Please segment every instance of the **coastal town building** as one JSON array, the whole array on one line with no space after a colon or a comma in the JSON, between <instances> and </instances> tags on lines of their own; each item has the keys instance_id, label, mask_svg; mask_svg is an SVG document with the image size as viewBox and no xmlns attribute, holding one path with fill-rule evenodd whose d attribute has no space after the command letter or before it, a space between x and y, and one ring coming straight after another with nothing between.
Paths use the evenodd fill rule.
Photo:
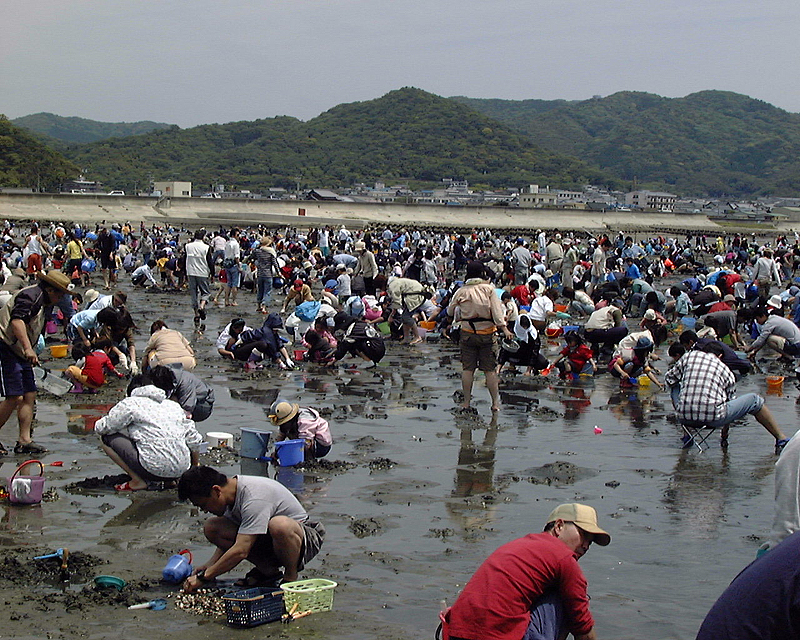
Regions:
<instances>
[{"instance_id":1,"label":"coastal town building","mask_svg":"<svg viewBox=\"0 0 800 640\"><path fill-rule=\"evenodd\" d=\"M666 212L672 210L677 200L677 196L673 194L662 192L642 190L625 193L625 204L639 208Z\"/></svg>"},{"instance_id":2,"label":"coastal town building","mask_svg":"<svg viewBox=\"0 0 800 640\"><path fill-rule=\"evenodd\" d=\"M551 191L548 187L541 189L538 185L534 184L527 187L522 190L519 195L519 206L522 208L541 208L555 206L558 198L558 191Z\"/></svg>"},{"instance_id":3,"label":"coastal town building","mask_svg":"<svg viewBox=\"0 0 800 640\"><path fill-rule=\"evenodd\" d=\"M160 182L154 182L153 187L154 192L164 197L191 197L192 193L192 182L165 181Z\"/></svg>"}]
</instances>

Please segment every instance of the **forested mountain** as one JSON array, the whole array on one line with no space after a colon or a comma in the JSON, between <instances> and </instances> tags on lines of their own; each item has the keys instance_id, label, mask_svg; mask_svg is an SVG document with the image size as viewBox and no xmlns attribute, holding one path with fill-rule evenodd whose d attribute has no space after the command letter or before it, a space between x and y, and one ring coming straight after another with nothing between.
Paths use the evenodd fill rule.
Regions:
<instances>
[{"instance_id":1,"label":"forested mountain","mask_svg":"<svg viewBox=\"0 0 800 640\"><path fill-rule=\"evenodd\" d=\"M47 147L28 132L15 126L4 116L0 114L0 187L36 188L56 190L65 179L74 178L78 173L78 167L65 159L61 154Z\"/></svg>"},{"instance_id":2,"label":"forested mountain","mask_svg":"<svg viewBox=\"0 0 800 640\"><path fill-rule=\"evenodd\" d=\"M681 98L670 99L647 93L625 92L578 102L540 101L505 101L453 98L528 135L536 143L554 152L572 155L606 170L630 186L635 178L639 184L663 188L682 194L735 195L765 194L800 195L800 114L790 113L764 102L731 92L704 91Z\"/></svg>"},{"instance_id":3,"label":"forested mountain","mask_svg":"<svg viewBox=\"0 0 800 640\"><path fill-rule=\"evenodd\" d=\"M112 138L143 134L151 131L171 128L172 125L148 121L112 123L98 121L76 117L64 117L49 113L38 113L11 120L12 124L26 129L38 136L42 136L44 141L52 146L58 146L48 139L53 139L66 143L87 143Z\"/></svg>"},{"instance_id":4,"label":"forested mountain","mask_svg":"<svg viewBox=\"0 0 800 640\"><path fill-rule=\"evenodd\" d=\"M112 139L67 149L68 157L87 170L87 176L114 188L130 188L135 179L141 183L149 173L161 179L186 179L198 184L222 183L248 189L295 185L298 177L305 186L338 187L380 179L418 184L439 182L443 178L462 178L473 184L516 187L531 183L576 187L587 182L608 184L608 176L584 163L537 147L525 136L457 102L413 88L403 88L371 101L340 105L307 122L287 117L158 131L138 136Z\"/></svg>"}]
</instances>

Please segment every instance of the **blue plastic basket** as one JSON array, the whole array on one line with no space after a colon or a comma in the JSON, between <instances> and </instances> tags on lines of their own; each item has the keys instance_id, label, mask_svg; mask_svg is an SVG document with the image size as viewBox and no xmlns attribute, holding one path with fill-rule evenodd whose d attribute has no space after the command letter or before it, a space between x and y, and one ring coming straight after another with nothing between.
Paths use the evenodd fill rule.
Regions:
<instances>
[{"instance_id":1,"label":"blue plastic basket","mask_svg":"<svg viewBox=\"0 0 800 640\"><path fill-rule=\"evenodd\" d=\"M280 620L284 612L283 590L273 588L257 587L231 593L223 596L228 624L235 627L246 628Z\"/></svg>"}]
</instances>

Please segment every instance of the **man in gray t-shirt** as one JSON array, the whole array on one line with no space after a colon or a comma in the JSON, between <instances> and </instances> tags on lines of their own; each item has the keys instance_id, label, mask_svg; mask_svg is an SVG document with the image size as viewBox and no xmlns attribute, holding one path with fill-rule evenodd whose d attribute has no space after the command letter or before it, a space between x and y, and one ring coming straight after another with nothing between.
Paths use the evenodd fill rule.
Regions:
<instances>
[{"instance_id":1,"label":"man in gray t-shirt","mask_svg":"<svg viewBox=\"0 0 800 640\"><path fill-rule=\"evenodd\" d=\"M204 511L214 514L204 525L204 534L209 541L217 547L210 560L196 569L184 584L184 591L193 591L222 574L227 573L245 559L256 566L236 585L245 587L264 586L275 586L281 581L288 582L296 580L298 573L319 551L324 539L325 529L320 523L310 521L306 512L294 495L280 483L265 477L240 475L229 478L211 467L201 466L192 468L181 476L178 486L179 500L187 500Z\"/></svg>"}]
</instances>

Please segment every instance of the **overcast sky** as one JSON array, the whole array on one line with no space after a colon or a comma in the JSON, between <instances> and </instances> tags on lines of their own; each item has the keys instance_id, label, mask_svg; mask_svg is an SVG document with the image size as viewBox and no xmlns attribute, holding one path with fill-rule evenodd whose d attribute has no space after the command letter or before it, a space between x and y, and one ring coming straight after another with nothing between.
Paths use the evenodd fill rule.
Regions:
<instances>
[{"instance_id":1,"label":"overcast sky","mask_svg":"<svg viewBox=\"0 0 800 640\"><path fill-rule=\"evenodd\" d=\"M628 89L675 97L706 89L731 90L800 113L799 0L432 0L413 2L405 0L246 0L236 3L201 0L0 0L4 26L0 44L0 111L11 118L43 111L107 121L155 120L184 126L289 115L306 120L340 103L373 99L402 86L414 86L440 95L516 99L584 99Z\"/></svg>"}]
</instances>

